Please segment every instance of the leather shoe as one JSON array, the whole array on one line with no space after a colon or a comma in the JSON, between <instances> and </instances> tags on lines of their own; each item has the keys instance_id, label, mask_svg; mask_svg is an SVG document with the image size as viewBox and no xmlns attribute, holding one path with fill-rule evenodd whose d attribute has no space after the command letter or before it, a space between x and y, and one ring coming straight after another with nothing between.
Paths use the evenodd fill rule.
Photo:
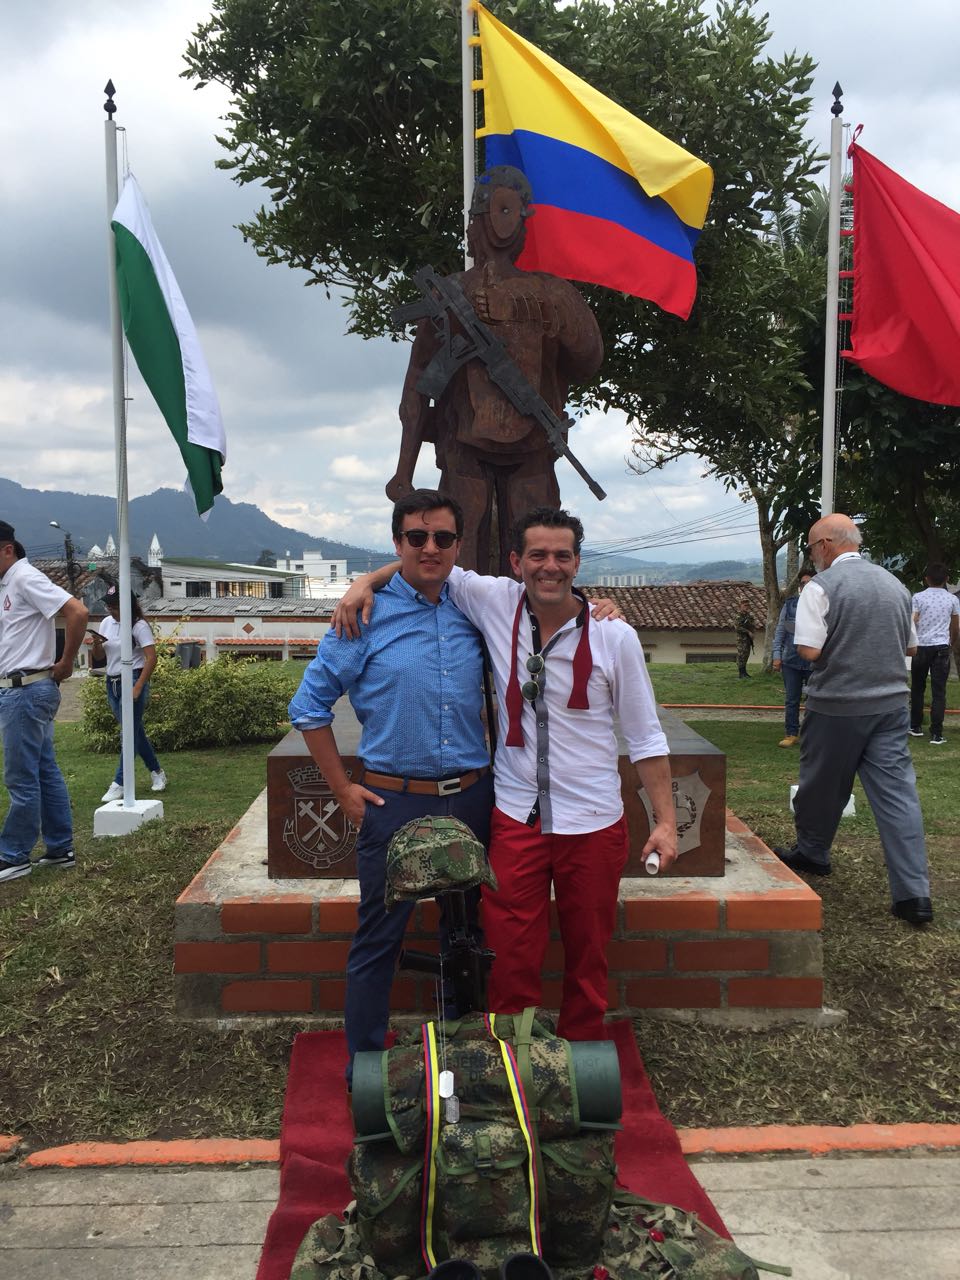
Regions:
<instances>
[{"instance_id":1,"label":"leather shoe","mask_svg":"<svg viewBox=\"0 0 960 1280\"><path fill-rule=\"evenodd\" d=\"M933 922L932 904L928 897L901 900L893 903L891 911L895 917L904 920L917 927L922 927Z\"/></svg>"},{"instance_id":2,"label":"leather shoe","mask_svg":"<svg viewBox=\"0 0 960 1280\"><path fill-rule=\"evenodd\" d=\"M830 875L832 869L829 863L816 862L808 858L793 846L773 846L773 851L784 864L795 872L820 876Z\"/></svg>"}]
</instances>

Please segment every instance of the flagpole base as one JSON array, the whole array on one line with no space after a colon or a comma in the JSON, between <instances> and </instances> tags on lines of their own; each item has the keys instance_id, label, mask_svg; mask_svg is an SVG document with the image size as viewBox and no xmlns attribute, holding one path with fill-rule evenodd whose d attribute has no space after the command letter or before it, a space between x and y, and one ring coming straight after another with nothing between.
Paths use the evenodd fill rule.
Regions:
<instances>
[{"instance_id":1,"label":"flagpole base","mask_svg":"<svg viewBox=\"0 0 960 1280\"><path fill-rule=\"evenodd\" d=\"M119 836L130 834L149 820L162 820L164 811L162 802L157 800L135 800L131 806L125 807L122 799L104 804L96 809L94 815L94 837Z\"/></svg>"}]
</instances>

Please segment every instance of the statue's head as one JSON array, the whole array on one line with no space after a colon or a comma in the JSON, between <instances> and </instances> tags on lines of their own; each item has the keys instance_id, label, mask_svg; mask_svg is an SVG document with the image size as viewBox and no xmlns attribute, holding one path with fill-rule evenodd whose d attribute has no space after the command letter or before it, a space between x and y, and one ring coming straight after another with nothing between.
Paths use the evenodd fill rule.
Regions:
<instances>
[{"instance_id":1,"label":"statue's head","mask_svg":"<svg viewBox=\"0 0 960 1280\"><path fill-rule=\"evenodd\" d=\"M483 250L507 251L512 261L522 250L525 236L524 221L535 212L531 207L532 191L526 176L517 168L510 166L492 166L477 178L471 203L468 239L472 255L478 261L488 256Z\"/></svg>"}]
</instances>

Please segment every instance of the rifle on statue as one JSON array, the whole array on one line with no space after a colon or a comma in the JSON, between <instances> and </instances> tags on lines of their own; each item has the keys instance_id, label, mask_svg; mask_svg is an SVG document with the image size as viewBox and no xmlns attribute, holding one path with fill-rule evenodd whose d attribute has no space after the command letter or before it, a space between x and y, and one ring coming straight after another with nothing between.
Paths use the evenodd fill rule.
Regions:
<instances>
[{"instance_id":1,"label":"rifle on statue","mask_svg":"<svg viewBox=\"0 0 960 1280\"><path fill-rule=\"evenodd\" d=\"M394 308L392 318L395 323L409 324L428 317L441 340L440 348L418 380L417 391L436 401L456 372L471 359L482 360L492 381L520 413L535 420L543 430L556 454L567 459L600 501L607 495L567 446L566 435L573 421L568 417L560 418L527 379L500 341L479 317L460 285L453 278L441 276L428 265L416 272L414 280L423 295L423 300ZM451 318L456 319L462 332L453 332Z\"/></svg>"}]
</instances>

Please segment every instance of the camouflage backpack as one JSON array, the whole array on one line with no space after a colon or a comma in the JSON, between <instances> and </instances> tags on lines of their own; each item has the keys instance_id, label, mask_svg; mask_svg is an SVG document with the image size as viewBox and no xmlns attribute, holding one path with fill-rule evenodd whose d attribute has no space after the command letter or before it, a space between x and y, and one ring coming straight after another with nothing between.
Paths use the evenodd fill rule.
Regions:
<instances>
[{"instance_id":1,"label":"camouflage backpack","mask_svg":"<svg viewBox=\"0 0 960 1280\"><path fill-rule=\"evenodd\" d=\"M357 1245L387 1277L422 1275L437 1262L452 1257L473 1261L489 1280L496 1280L501 1261L513 1253L536 1252L558 1271L585 1276L600 1258L616 1180L613 1145L621 1108L619 1068L613 1043L569 1044L535 1022L533 1008L517 1015L473 1015L460 1021L424 1025L418 1042L403 1044L382 1054L357 1054L354 1065L353 1098L357 1138L346 1167L356 1199ZM440 1067L453 1072L458 1117L454 1120L440 1094Z\"/></svg>"},{"instance_id":2,"label":"camouflage backpack","mask_svg":"<svg viewBox=\"0 0 960 1280\"><path fill-rule=\"evenodd\" d=\"M615 1195L599 1265L585 1271L581 1268L552 1268L557 1280L676 1280L758 1280L760 1271L790 1276L790 1269L750 1259L731 1241L717 1235L693 1213L648 1201L618 1189ZM289 1280L387 1280L362 1244L357 1224L357 1206L355 1202L346 1208L343 1218L330 1214L311 1225L296 1256ZM425 1271L422 1261L412 1277L422 1276Z\"/></svg>"},{"instance_id":3,"label":"camouflage backpack","mask_svg":"<svg viewBox=\"0 0 960 1280\"><path fill-rule=\"evenodd\" d=\"M487 860L485 848L467 825L454 817L428 815L413 820L400 827L391 839L387 848L385 906L389 910L399 902L433 897L446 891L472 889L484 884L496 890L497 882Z\"/></svg>"}]
</instances>

